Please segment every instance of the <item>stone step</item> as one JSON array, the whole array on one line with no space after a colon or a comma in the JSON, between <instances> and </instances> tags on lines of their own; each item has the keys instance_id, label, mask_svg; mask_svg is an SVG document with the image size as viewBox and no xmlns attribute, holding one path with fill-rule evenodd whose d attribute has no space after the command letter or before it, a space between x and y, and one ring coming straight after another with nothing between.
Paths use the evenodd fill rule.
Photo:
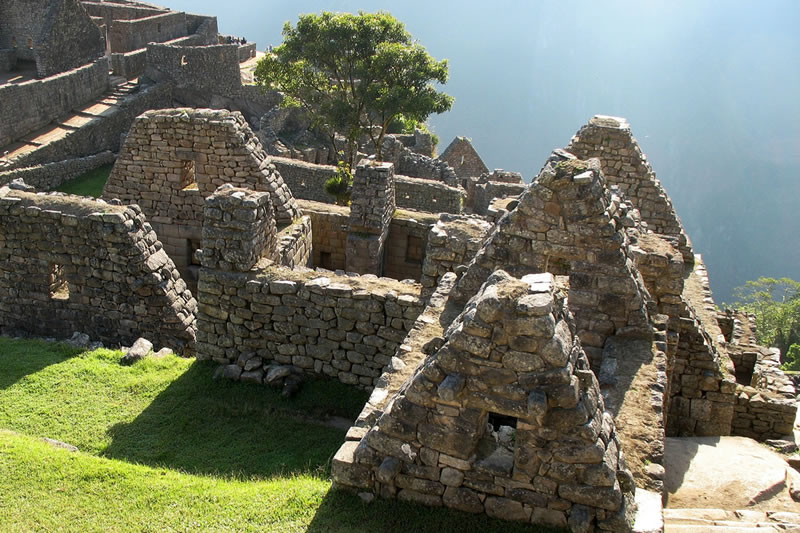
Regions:
<instances>
[{"instance_id":1,"label":"stone step","mask_svg":"<svg viewBox=\"0 0 800 533\"><path fill-rule=\"evenodd\" d=\"M740 524L735 526L715 526L693 525L675 525L668 523L664 529L664 533L768 533L779 532L784 533L791 530L780 529L773 527L748 527Z\"/></svg>"},{"instance_id":2,"label":"stone step","mask_svg":"<svg viewBox=\"0 0 800 533\"><path fill-rule=\"evenodd\" d=\"M719 509L664 509L665 531L679 533L727 532L740 531L745 532L754 531L758 533L796 531L800 531L800 513L747 510L737 510L731 511Z\"/></svg>"}]
</instances>

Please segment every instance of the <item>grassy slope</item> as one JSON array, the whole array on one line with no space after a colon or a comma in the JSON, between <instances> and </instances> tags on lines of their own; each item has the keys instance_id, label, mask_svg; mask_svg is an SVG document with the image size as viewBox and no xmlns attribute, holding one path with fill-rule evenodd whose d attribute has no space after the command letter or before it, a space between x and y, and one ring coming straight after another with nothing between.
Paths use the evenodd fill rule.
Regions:
<instances>
[{"instance_id":1,"label":"grassy slope","mask_svg":"<svg viewBox=\"0 0 800 533\"><path fill-rule=\"evenodd\" d=\"M328 471L331 457L342 441L345 431L303 420L308 414L318 418L331 414L353 418L365 400L365 394L332 382L311 382L290 402L265 387L211 381L213 366L174 357L144 360L131 367L119 366L119 351L101 350L81 354L59 345L0 338L0 429L0 500L0 531L328 531L531 531L530 527L397 502L377 501L367 506L352 494L330 490ZM48 437L78 446L78 454L53 447L36 437Z\"/></svg>"},{"instance_id":2,"label":"grassy slope","mask_svg":"<svg viewBox=\"0 0 800 533\"><path fill-rule=\"evenodd\" d=\"M105 165L95 169L64 183L55 189L56 191L85 196L89 196L97 198L101 196L103 188L110 174L113 165Z\"/></svg>"}]
</instances>

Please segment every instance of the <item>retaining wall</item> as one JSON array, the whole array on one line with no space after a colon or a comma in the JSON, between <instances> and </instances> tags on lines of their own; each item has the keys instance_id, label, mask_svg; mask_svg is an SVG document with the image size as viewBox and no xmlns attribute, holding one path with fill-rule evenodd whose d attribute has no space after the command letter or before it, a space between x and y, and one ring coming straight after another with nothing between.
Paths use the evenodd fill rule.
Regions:
<instances>
[{"instance_id":1,"label":"retaining wall","mask_svg":"<svg viewBox=\"0 0 800 533\"><path fill-rule=\"evenodd\" d=\"M30 167L24 167L0 173L0 185L4 185L15 179L20 178L39 191L49 191L72 179L104 165L112 164L117 157L111 152L105 151L93 155L80 158L76 158Z\"/></svg>"},{"instance_id":2,"label":"retaining wall","mask_svg":"<svg viewBox=\"0 0 800 533\"><path fill-rule=\"evenodd\" d=\"M108 73L109 67L107 58L100 58L93 63L44 79L0 86L0 146L4 146L44 126L75 108L100 96L108 89Z\"/></svg>"},{"instance_id":3,"label":"retaining wall","mask_svg":"<svg viewBox=\"0 0 800 533\"><path fill-rule=\"evenodd\" d=\"M249 375L240 378L255 381L263 380L265 370L271 363L292 364L307 371L332 376L344 383L371 388L423 309L423 301L419 298L420 286L386 279L355 278L331 275L317 276L277 267L271 267L243 273L234 273L204 268L200 270L197 357L248 368Z\"/></svg>"}]
</instances>

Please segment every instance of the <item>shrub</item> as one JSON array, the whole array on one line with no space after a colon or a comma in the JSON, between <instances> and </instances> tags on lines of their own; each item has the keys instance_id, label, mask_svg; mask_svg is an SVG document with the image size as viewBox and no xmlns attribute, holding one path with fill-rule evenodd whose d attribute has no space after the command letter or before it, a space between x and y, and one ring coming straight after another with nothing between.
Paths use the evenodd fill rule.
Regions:
<instances>
[{"instance_id":1,"label":"shrub","mask_svg":"<svg viewBox=\"0 0 800 533\"><path fill-rule=\"evenodd\" d=\"M784 358L785 362L781 365L781 369L785 371L800 371L800 344L792 344L789 348Z\"/></svg>"},{"instance_id":2,"label":"shrub","mask_svg":"<svg viewBox=\"0 0 800 533\"><path fill-rule=\"evenodd\" d=\"M339 161L336 173L324 183L324 189L326 193L334 197L337 205L347 206L350 203L351 189L353 182L353 176L350 165L345 161Z\"/></svg>"}]
</instances>

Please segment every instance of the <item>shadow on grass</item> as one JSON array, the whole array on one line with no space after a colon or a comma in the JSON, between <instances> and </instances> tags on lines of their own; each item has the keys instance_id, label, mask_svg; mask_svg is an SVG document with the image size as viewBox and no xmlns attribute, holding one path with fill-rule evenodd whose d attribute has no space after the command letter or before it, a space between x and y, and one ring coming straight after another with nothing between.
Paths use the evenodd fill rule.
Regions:
<instances>
[{"instance_id":1,"label":"shadow on grass","mask_svg":"<svg viewBox=\"0 0 800 533\"><path fill-rule=\"evenodd\" d=\"M324 498L307 530L310 533L401 531L405 533L427 532L438 533L454 531L461 533L489 533L493 532L514 533L556 532L561 530L527 524L492 519L486 515L475 515L444 508L433 508L401 501L378 499L369 504L365 504L353 493L341 490L330 489Z\"/></svg>"},{"instance_id":2,"label":"shadow on grass","mask_svg":"<svg viewBox=\"0 0 800 533\"><path fill-rule=\"evenodd\" d=\"M35 340L17 340L0 337L0 389L4 389L9 387L26 376L33 374L51 365L60 363L82 352L65 344L59 344Z\"/></svg>"},{"instance_id":3,"label":"shadow on grass","mask_svg":"<svg viewBox=\"0 0 800 533\"><path fill-rule=\"evenodd\" d=\"M346 430L315 421L330 415L343 416L353 420L366 400L365 393L336 382L314 380L307 383L296 397L290 400L281 398L278 391L262 386L211 380L215 365L196 362L172 383L132 422L117 424L108 431L113 441L103 452L104 456L139 463L176 469L191 473L246 479L303 473L314 473L325 476L329 473L330 460L343 440Z\"/></svg>"}]
</instances>

